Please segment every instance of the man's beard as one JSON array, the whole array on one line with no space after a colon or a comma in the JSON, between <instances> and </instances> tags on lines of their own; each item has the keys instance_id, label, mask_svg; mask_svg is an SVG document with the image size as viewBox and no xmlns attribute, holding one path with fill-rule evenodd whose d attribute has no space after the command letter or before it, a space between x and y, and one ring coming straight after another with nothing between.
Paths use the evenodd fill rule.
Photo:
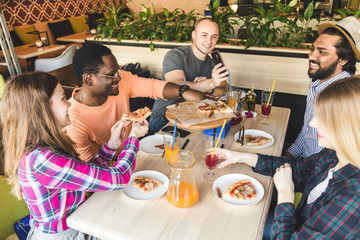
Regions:
<instances>
[{"instance_id":1,"label":"man's beard","mask_svg":"<svg viewBox=\"0 0 360 240\"><path fill-rule=\"evenodd\" d=\"M320 68L314 73L310 73L311 70L309 66L308 75L311 79L312 77L312 81L327 79L328 78L335 72L337 64L338 64L338 60L336 61L328 67L324 69ZM309 63L313 62L316 63L318 62L312 61L310 59Z\"/></svg>"}]
</instances>

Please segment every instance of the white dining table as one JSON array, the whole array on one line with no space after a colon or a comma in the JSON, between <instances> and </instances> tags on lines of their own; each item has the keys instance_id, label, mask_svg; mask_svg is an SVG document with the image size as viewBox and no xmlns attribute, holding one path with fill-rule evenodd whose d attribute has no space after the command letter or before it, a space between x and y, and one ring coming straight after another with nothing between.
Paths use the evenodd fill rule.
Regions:
<instances>
[{"instance_id":1,"label":"white dining table","mask_svg":"<svg viewBox=\"0 0 360 240\"><path fill-rule=\"evenodd\" d=\"M193 152L196 162L193 168L193 172L199 193L199 201L189 208L176 208L167 201L166 194L156 199L150 200L137 200L126 196L122 190L94 193L67 219L67 223L70 227L102 239L176 240L191 239L217 240L222 239L262 239L263 232L271 200L274 185L271 177L253 172L252 168L244 164L233 164L219 170L219 177L231 173L247 175L259 181L264 189L264 197L256 204L249 206L242 206L230 204L220 199L212 190L212 182L206 181L202 175L206 169L204 160L203 131L199 130L188 130L192 133L181 141L189 140L186 149ZM261 126L257 123L262 119L259 113L259 106L256 107L258 117L249 119L244 118L241 124L247 129L256 129L264 131L273 136L275 142L270 147L263 149L249 149L234 140L234 135L240 129L240 124L232 126L222 142L224 148L239 151L267 154L279 156L281 155L291 109L276 107L272 107L271 114L268 120L272 123L267 126ZM154 170L169 176L169 169L165 159L160 155L151 155L140 150L137 156L135 172L146 170Z\"/></svg>"}]
</instances>

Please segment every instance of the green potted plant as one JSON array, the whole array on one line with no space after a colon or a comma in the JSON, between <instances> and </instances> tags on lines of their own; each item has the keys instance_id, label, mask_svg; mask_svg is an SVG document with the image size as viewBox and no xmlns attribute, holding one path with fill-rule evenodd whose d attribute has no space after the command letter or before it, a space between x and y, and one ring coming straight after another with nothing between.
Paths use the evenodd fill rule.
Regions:
<instances>
[{"instance_id":1,"label":"green potted plant","mask_svg":"<svg viewBox=\"0 0 360 240\"><path fill-rule=\"evenodd\" d=\"M123 39L147 40L151 40L149 46L151 50L154 50L153 40L168 42L178 41L179 42L186 42L191 40L191 34L197 15L193 10L186 14L184 10L177 9L170 11L164 7L162 12L156 13L153 5L153 10L143 5L145 12L133 13L133 21L127 20L121 28L122 35Z\"/></svg>"},{"instance_id":2,"label":"green potted plant","mask_svg":"<svg viewBox=\"0 0 360 240\"><path fill-rule=\"evenodd\" d=\"M221 8L220 10L220 0L214 0L212 5L210 4L207 5L209 9L212 13L212 19L218 24L219 28L219 38L218 42L221 43L228 43L229 41L229 36L234 34L234 30L233 26L239 24L237 20L233 18L238 16L236 14L230 7Z\"/></svg>"},{"instance_id":3,"label":"green potted plant","mask_svg":"<svg viewBox=\"0 0 360 240\"><path fill-rule=\"evenodd\" d=\"M253 9L258 13L258 15L252 14L243 18L243 23L240 27L239 34L239 39L242 35L244 36L240 43L245 45L246 49L253 46L266 47L275 47L298 48L302 48L308 36L313 36L312 28L308 26L314 11L314 5L312 1L306 9L303 16L295 14L295 7L298 1L296 0L292 0L288 5L284 5L277 1L276 0L274 9L265 10L261 5Z\"/></svg>"},{"instance_id":4,"label":"green potted plant","mask_svg":"<svg viewBox=\"0 0 360 240\"><path fill-rule=\"evenodd\" d=\"M185 11L177 8L175 10L171 11L165 8L157 14L153 5L152 9L143 5L142 5L145 10L146 11L130 14L120 12L126 5L126 1L116 8L114 5L110 6L103 4L108 10L103 19L99 20L99 24L97 30L98 34L95 38L96 41L102 41L107 37L109 41L112 38L116 38L119 44L123 39L137 40L135 41L144 40L149 40L150 42L149 46L151 50L154 50L153 40L169 42L175 41L182 42L191 41L191 34L196 18L199 14L194 13L195 10L190 11L189 13L185 13Z\"/></svg>"},{"instance_id":5,"label":"green potted plant","mask_svg":"<svg viewBox=\"0 0 360 240\"><path fill-rule=\"evenodd\" d=\"M360 15L360 9L353 10L351 9L346 9L342 8L340 9L336 9L335 11L340 14L342 18L348 17L349 16L353 16L358 19L359 19Z\"/></svg>"},{"instance_id":6,"label":"green potted plant","mask_svg":"<svg viewBox=\"0 0 360 240\"><path fill-rule=\"evenodd\" d=\"M122 37L121 30L120 26L123 21L127 20L132 19L132 15L127 13L122 12L126 7L126 1L116 7L113 3L111 7L105 4L101 4L108 10L104 13L104 18L102 19L97 20L98 28L97 26L97 31L98 35L94 39L97 40L101 39L101 42L106 36L109 40L114 37L118 39L118 41L120 41ZM93 11L96 12L98 11Z\"/></svg>"}]
</instances>

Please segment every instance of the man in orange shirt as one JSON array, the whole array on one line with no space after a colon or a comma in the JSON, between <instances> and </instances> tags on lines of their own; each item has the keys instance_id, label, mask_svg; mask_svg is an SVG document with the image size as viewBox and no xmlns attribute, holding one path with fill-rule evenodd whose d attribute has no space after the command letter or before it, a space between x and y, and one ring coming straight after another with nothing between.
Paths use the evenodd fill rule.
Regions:
<instances>
[{"instance_id":1,"label":"man in orange shirt","mask_svg":"<svg viewBox=\"0 0 360 240\"><path fill-rule=\"evenodd\" d=\"M187 86L180 86L175 84L154 79L141 78L128 72L120 70L116 59L109 48L99 44L87 44L76 52L73 61L73 66L77 79L82 82L82 87L74 90L72 96L69 100L71 104L69 111L71 123L66 129L67 133L75 143L75 148L79 155L80 159L87 162L92 158L109 138L111 134L110 129L117 121L121 119L123 113L127 113L130 111L129 98L142 97L148 97L156 99L160 98L169 99L169 98L182 97L188 100L200 100L205 98L205 94L191 89Z\"/></svg>"}]
</instances>

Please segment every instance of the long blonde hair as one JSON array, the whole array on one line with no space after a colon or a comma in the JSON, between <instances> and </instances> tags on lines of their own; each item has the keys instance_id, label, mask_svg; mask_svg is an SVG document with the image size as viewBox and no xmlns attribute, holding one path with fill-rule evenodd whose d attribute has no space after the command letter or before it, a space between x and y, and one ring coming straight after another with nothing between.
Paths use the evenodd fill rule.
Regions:
<instances>
[{"instance_id":1,"label":"long blonde hair","mask_svg":"<svg viewBox=\"0 0 360 240\"><path fill-rule=\"evenodd\" d=\"M2 99L1 120L3 131L3 141L5 156L5 173L8 178L9 183L13 186L12 193L20 199L22 198L21 191L17 175L19 165L22 157L27 151L31 151L35 146L40 146L67 154L72 157L77 158L76 152L69 137L63 132L60 124L51 110L50 99L58 83L57 78L49 74L41 72L34 72L30 73L26 73L12 77L6 84L4 94Z\"/></svg>"},{"instance_id":2,"label":"long blonde hair","mask_svg":"<svg viewBox=\"0 0 360 240\"><path fill-rule=\"evenodd\" d=\"M328 134L330 141L338 155L344 157L360 169L360 87L360 75L354 75L352 76L338 81L331 84L318 95L315 110L319 123L325 130Z\"/></svg>"}]
</instances>

